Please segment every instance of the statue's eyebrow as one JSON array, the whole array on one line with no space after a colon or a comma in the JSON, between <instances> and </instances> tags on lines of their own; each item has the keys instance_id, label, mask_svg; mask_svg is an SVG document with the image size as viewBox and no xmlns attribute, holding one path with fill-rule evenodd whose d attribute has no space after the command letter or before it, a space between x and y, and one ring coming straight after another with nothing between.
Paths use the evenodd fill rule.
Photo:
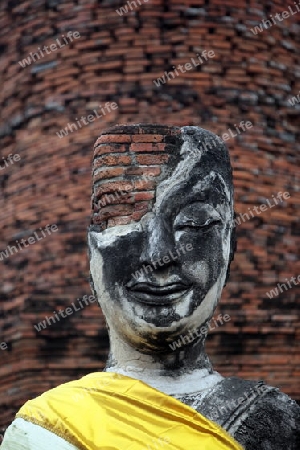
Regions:
<instances>
[{"instance_id":1,"label":"statue's eyebrow","mask_svg":"<svg viewBox=\"0 0 300 450\"><path fill-rule=\"evenodd\" d=\"M197 189L197 190L190 192L188 195L185 199L184 203L181 208L181 209L184 208L184 207L194 203L201 203L205 204L206 203L210 204L209 195L209 190L206 189L206 190Z\"/></svg>"},{"instance_id":2,"label":"statue's eyebrow","mask_svg":"<svg viewBox=\"0 0 300 450\"><path fill-rule=\"evenodd\" d=\"M174 190L171 196L170 196L162 202L162 209L169 208L170 203L174 204L175 208L175 214L178 214L184 207L189 205L193 203L206 203L210 205L215 207L217 203L225 203L230 204L230 202L222 188L223 183L218 182L218 186L214 180L214 185L210 184L203 185L205 183L200 182L193 186L191 190L183 196L179 195L182 191L186 191L186 187L183 185L179 186L176 190ZM217 192L218 202L214 202L212 198L213 191L215 193L217 188Z\"/></svg>"},{"instance_id":3,"label":"statue's eyebrow","mask_svg":"<svg viewBox=\"0 0 300 450\"><path fill-rule=\"evenodd\" d=\"M202 180L200 180L197 184L193 186L191 194L192 196L196 195L200 197L199 201L209 200L209 198L212 193L217 191L219 197L222 202L226 202L230 203L230 192L228 187L221 176L216 173L213 174L216 176L211 176L211 174L207 176Z\"/></svg>"},{"instance_id":4,"label":"statue's eyebrow","mask_svg":"<svg viewBox=\"0 0 300 450\"><path fill-rule=\"evenodd\" d=\"M203 208L205 211L205 205L213 207L218 213L221 216L222 220L225 220L225 217L221 210L216 209L218 205L222 204L226 205L230 205L230 202L226 195L224 191L219 189L222 186L218 186L217 201L214 201L213 196L213 192L216 188L216 186L207 186L203 189L199 184L196 189L189 193L182 201L178 202L176 210L175 217L183 211L187 207L195 203L200 203L199 208Z\"/></svg>"},{"instance_id":5,"label":"statue's eyebrow","mask_svg":"<svg viewBox=\"0 0 300 450\"><path fill-rule=\"evenodd\" d=\"M190 192L185 200L185 203L188 204L197 202L201 202L211 204L212 202L212 195L217 189L218 193L218 197L221 203L225 202L229 203L229 201L224 191L215 186L205 186L204 188L199 185L194 187L192 191Z\"/></svg>"}]
</instances>

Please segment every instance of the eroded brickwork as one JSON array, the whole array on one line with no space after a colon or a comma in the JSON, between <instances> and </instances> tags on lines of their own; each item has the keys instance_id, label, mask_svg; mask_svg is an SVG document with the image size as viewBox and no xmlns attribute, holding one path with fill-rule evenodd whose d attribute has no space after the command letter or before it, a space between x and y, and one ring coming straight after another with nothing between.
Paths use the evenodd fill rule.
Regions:
<instances>
[{"instance_id":1,"label":"eroded brickwork","mask_svg":"<svg viewBox=\"0 0 300 450\"><path fill-rule=\"evenodd\" d=\"M155 188L160 176L164 175L163 169L173 152L179 152L181 143L180 128L155 125L141 126L117 126L106 131L97 139L94 149L93 172L92 213L91 223L101 225L101 230L116 225L126 224L140 219L151 207L155 192ZM142 158L148 154L152 158L146 159ZM111 155L115 156L113 160L107 159Z\"/></svg>"}]
</instances>

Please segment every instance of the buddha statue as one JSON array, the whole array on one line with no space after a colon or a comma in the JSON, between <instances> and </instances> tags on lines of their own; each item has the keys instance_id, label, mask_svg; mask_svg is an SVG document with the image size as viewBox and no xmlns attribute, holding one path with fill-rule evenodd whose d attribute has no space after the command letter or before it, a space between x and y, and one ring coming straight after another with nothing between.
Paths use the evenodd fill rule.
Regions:
<instances>
[{"instance_id":1,"label":"buddha statue","mask_svg":"<svg viewBox=\"0 0 300 450\"><path fill-rule=\"evenodd\" d=\"M166 449L174 450L192 449L300 450L300 407L285 394L261 381L249 381L234 377L225 378L214 370L205 351L205 340L209 326L228 276L235 249L235 238L232 173L228 151L223 142L210 132L195 126L176 127L137 124L112 127L101 135L95 145L93 168L92 217L88 233L91 287L105 315L110 339L110 351L105 370L59 386L26 403L21 409L6 433L1 450L26 450Z\"/></svg>"}]
</instances>

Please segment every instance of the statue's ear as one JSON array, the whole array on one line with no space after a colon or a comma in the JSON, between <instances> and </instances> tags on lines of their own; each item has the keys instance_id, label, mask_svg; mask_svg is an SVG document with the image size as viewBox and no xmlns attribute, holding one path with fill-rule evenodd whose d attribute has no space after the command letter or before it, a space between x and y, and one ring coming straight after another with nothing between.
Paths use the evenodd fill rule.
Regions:
<instances>
[{"instance_id":1,"label":"statue's ear","mask_svg":"<svg viewBox=\"0 0 300 450\"><path fill-rule=\"evenodd\" d=\"M91 273L89 273L89 282L91 289L92 292L95 298L97 298L97 296L94 285L93 279Z\"/></svg>"},{"instance_id":2,"label":"statue's ear","mask_svg":"<svg viewBox=\"0 0 300 450\"><path fill-rule=\"evenodd\" d=\"M237 247L236 230L236 214L234 211L233 222L233 226L231 231L230 244L230 251L228 264L227 269L226 277L224 285L225 287L230 275L230 267L231 263L234 259L234 255L236 251Z\"/></svg>"},{"instance_id":3,"label":"statue's ear","mask_svg":"<svg viewBox=\"0 0 300 450\"><path fill-rule=\"evenodd\" d=\"M89 275L88 280L93 294L97 299L97 297L91 272L89 272ZM90 241L88 237L87 242L87 249L89 263L91 260L91 254ZM89 227L88 231L88 233L90 229Z\"/></svg>"}]
</instances>

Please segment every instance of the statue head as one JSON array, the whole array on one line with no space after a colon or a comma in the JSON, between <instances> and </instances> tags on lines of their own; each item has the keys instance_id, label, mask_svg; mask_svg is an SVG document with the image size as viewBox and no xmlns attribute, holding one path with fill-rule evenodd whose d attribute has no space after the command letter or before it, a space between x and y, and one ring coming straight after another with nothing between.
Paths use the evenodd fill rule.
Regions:
<instances>
[{"instance_id":1,"label":"statue head","mask_svg":"<svg viewBox=\"0 0 300 450\"><path fill-rule=\"evenodd\" d=\"M210 132L196 126L175 127L137 124L139 125L116 126L103 133L96 142L93 163L92 218L88 235L90 259L91 285L106 318L109 330L125 342L144 353L162 353L170 350L169 345L176 337L206 326L213 315L229 273L229 268L234 252L234 221L232 171L227 149L222 140Z\"/></svg>"}]
</instances>

